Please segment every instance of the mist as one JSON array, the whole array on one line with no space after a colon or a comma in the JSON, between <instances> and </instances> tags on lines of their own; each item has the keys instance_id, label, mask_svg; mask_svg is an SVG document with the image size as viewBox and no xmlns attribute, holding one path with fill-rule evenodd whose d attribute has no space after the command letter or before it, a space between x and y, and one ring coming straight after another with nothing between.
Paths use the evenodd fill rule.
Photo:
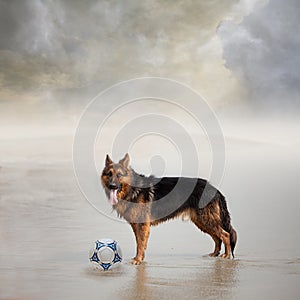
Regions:
<instances>
[{"instance_id":1,"label":"mist","mask_svg":"<svg viewBox=\"0 0 300 300\"><path fill-rule=\"evenodd\" d=\"M178 80L200 90L204 96L217 105L224 105L230 94L240 89L236 80L223 65L222 46L216 34L217 25L226 17L233 19L245 15L250 8L246 5L238 4L233 0L208 2L204 1L187 1L183 2L169 1L128 1L88 1L84 3L77 1L35 1L1 1L1 38L0 51L1 67L0 71L1 85L2 119L8 115L14 121L31 118L32 114L39 119L38 114L42 114L42 119L54 117L67 118L77 117L88 102L103 89L123 80L146 76L161 76Z\"/></svg>"},{"instance_id":2,"label":"mist","mask_svg":"<svg viewBox=\"0 0 300 300\"><path fill-rule=\"evenodd\" d=\"M300 11L296 1L215 1L164 1L106 1L35 1L1 1L0 60L0 111L1 137L6 142L2 148L3 156L32 156L36 152L38 157L52 157L53 151L71 158L71 142L82 113L93 98L111 85L130 79L149 76L170 78L188 86L198 92L216 114L223 131L225 142L236 141L282 145L294 148L299 146L299 64L298 54L300 49L299 26L297 19ZM166 115L187 128L194 140L201 140L206 153L210 143L202 129L182 112L162 103L157 103L153 107L153 101L143 101L142 107L127 106L121 115L116 115L109 124L109 131L117 132L131 119L145 112ZM11 150L10 140L26 138L42 138L51 137L46 146L34 147L28 140L23 142L23 152L18 154L18 148ZM102 119L105 109L100 107L96 113ZM56 136L62 140L57 143L52 139ZM110 106L114 110L115 103L112 98ZM119 97L129 97L130 92ZM43 156L43 151L52 153ZM106 139L111 137L108 132Z\"/></svg>"},{"instance_id":3,"label":"mist","mask_svg":"<svg viewBox=\"0 0 300 300\"><path fill-rule=\"evenodd\" d=\"M1 125L11 127L29 125L33 128L44 126L51 127L54 123L74 127L85 106L102 90L121 81L138 77L151 76L165 77L177 80L197 90L220 116L229 115L228 119L249 118L271 118L274 114L285 119L298 119L299 109L299 61L298 56L300 44L298 35L299 27L297 19L299 8L296 1L222 1L187 1L183 2L171 1L145 1L141 3L137 1L89 1L83 4L79 1L1 1L0 76Z\"/></svg>"},{"instance_id":4,"label":"mist","mask_svg":"<svg viewBox=\"0 0 300 300\"><path fill-rule=\"evenodd\" d=\"M71 159L69 148L81 115L94 97L114 84L130 79L149 76L170 78L188 86L198 92L216 114L227 142L234 140L248 142L287 145L294 148L299 146L299 71L300 63L297 55L300 51L299 25L297 19L300 11L296 1L220 1L150 1L90 1L83 3L79 1L1 1L0 60L0 112L1 136L5 141L5 154L16 155L18 149L11 151L7 141L23 138L65 137L66 145L62 140L42 149L67 153ZM188 129L191 135L199 133L207 148L209 142L201 128L185 115L162 103L153 105L152 101L143 101L143 107L128 106L121 115L115 116L109 126L116 132L131 118L144 112L167 115ZM42 158L41 150L31 146L28 140L20 156L37 151ZM96 113L102 119L105 109L100 107ZM130 92L119 97L129 97ZM116 103L111 100L111 110ZM29 150L25 151L27 143Z\"/></svg>"}]
</instances>

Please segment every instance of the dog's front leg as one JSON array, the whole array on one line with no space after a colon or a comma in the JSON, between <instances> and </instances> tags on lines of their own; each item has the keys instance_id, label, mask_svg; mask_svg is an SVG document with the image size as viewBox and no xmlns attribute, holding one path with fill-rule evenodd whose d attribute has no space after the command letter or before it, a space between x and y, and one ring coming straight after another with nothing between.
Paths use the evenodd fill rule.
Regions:
<instances>
[{"instance_id":1,"label":"dog's front leg","mask_svg":"<svg viewBox=\"0 0 300 300\"><path fill-rule=\"evenodd\" d=\"M144 258L148 240L150 232L150 223L141 223L137 224L131 224L132 227L135 234L137 247L136 251L136 255L133 259L131 263L137 265L141 263Z\"/></svg>"}]
</instances>

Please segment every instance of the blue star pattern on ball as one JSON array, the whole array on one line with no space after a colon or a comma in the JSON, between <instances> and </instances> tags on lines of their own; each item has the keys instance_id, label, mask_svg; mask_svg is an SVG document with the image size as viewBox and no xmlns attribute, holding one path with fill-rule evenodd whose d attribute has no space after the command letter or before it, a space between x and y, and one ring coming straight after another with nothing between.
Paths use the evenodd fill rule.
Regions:
<instances>
[{"instance_id":1,"label":"blue star pattern on ball","mask_svg":"<svg viewBox=\"0 0 300 300\"><path fill-rule=\"evenodd\" d=\"M122 260L122 259L117 252L115 252L115 256L113 262L114 263L121 262Z\"/></svg>"},{"instance_id":2,"label":"blue star pattern on ball","mask_svg":"<svg viewBox=\"0 0 300 300\"><path fill-rule=\"evenodd\" d=\"M115 253L117 250L117 244L115 240L113 243L109 243L108 242L107 247L111 248Z\"/></svg>"},{"instance_id":3,"label":"blue star pattern on ball","mask_svg":"<svg viewBox=\"0 0 300 300\"><path fill-rule=\"evenodd\" d=\"M111 263L102 263L100 264L102 268L106 271L107 270L111 267Z\"/></svg>"},{"instance_id":4,"label":"blue star pattern on ball","mask_svg":"<svg viewBox=\"0 0 300 300\"><path fill-rule=\"evenodd\" d=\"M106 245L105 244L105 243L102 242L98 240L95 242L95 246L96 250L98 250Z\"/></svg>"},{"instance_id":5,"label":"blue star pattern on ball","mask_svg":"<svg viewBox=\"0 0 300 300\"><path fill-rule=\"evenodd\" d=\"M90 261L93 261L99 263L100 262L96 252L95 251L90 259Z\"/></svg>"}]
</instances>

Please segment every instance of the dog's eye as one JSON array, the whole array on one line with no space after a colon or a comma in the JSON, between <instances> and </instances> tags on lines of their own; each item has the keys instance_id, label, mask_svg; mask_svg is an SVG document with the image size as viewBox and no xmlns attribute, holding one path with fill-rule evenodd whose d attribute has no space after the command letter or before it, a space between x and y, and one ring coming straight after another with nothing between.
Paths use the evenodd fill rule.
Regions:
<instances>
[{"instance_id":1,"label":"dog's eye","mask_svg":"<svg viewBox=\"0 0 300 300\"><path fill-rule=\"evenodd\" d=\"M117 177L120 178L124 176L123 174L119 173L117 173Z\"/></svg>"},{"instance_id":2,"label":"dog's eye","mask_svg":"<svg viewBox=\"0 0 300 300\"><path fill-rule=\"evenodd\" d=\"M112 171L109 171L106 175L110 177L112 176Z\"/></svg>"}]
</instances>

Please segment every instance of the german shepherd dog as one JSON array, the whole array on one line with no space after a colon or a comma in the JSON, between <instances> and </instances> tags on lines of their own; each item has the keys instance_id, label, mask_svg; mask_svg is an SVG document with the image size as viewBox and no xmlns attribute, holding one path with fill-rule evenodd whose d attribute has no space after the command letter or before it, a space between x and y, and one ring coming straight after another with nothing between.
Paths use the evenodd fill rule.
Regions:
<instances>
[{"instance_id":1,"label":"german shepherd dog","mask_svg":"<svg viewBox=\"0 0 300 300\"><path fill-rule=\"evenodd\" d=\"M214 251L209 255L215 257L219 255L223 241L225 248L225 253L220 256L229 259L233 254L237 239L237 235L230 223L230 217L224 196L216 189L211 186L206 180L197 178L175 177L170 177L156 178L153 176L147 177L136 173L129 165L130 159L128 153L118 163L114 163L108 155L106 157L105 166L102 173L101 180L107 196L114 210L116 210L119 216L125 219L131 226L135 235L137 248L135 256L131 262L136 265L140 264L144 258L151 226L156 225L167 220L175 218L179 216L188 217L201 230L211 236L215 243Z\"/></svg>"}]
</instances>

